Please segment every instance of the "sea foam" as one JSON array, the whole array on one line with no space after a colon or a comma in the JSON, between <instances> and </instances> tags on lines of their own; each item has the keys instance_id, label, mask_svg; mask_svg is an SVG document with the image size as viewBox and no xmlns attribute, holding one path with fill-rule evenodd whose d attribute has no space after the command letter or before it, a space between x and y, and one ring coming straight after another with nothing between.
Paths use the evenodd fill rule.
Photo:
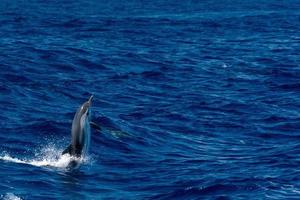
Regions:
<instances>
[{"instance_id":1,"label":"sea foam","mask_svg":"<svg viewBox=\"0 0 300 200\"><path fill-rule=\"evenodd\" d=\"M3 200L21 200L23 199L17 196L12 193L8 193L3 196L0 197L2 197L1 200L3 197Z\"/></svg>"},{"instance_id":2,"label":"sea foam","mask_svg":"<svg viewBox=\"0 0 300 200\"><path fill-rule=\"evenodd\" d=\"M61 155L62 150L56 148L50 147L46 147L40 152L36 153L36 155L33 159L21 158L9 155L10 154L6 153L0 156L0 160L17 163L26 164L35 166L40 167L47 167L64 168L68 167L68 166L71 161L75 161L79 163L81 163L87 161L87 158L76 158L67 154Z\"/></svg>"}]
</instances>

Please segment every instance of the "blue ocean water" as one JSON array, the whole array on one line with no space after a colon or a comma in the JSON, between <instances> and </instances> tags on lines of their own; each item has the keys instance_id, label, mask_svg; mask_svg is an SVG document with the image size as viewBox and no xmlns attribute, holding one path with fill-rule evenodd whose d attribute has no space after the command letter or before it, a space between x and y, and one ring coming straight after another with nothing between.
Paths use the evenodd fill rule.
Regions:
<instances>
[{"instance_id":1,"label":"blue ocean water","mask_svg":"<svg viewBox=\"0 0 300 200\"><path fill-rule=\"evenodd\" d=\"M80 0L76 1L4 0L0 2L0 124L0 198L7 199L192 199L299 199L300 195L300 22L300 2L296 0L265 0L243 1L239 0L169 1L96 1ZM72 119L76 109L94 93L93 119L103 127L101 132L93 130L90 153L78 170L70 171L65 168L65 162L59 155L69 143Z\"/></svg>"}]
</instances>

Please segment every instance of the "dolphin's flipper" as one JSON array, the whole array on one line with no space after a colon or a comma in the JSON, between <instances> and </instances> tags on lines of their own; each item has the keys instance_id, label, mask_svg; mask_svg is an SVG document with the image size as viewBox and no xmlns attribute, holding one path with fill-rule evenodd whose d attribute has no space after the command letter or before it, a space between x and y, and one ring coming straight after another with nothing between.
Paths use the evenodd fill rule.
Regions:
<instances>
[{"instance_id":1,"label":"dolphin's flipper","mask_svg":"<svg viewBox=\"0 0 300 200\"><path fill-rule=\"evenodd\" d=\"M72 148L72 144L71 144L62 152L62 156L63 155L67 153L69 153L71 156Z\"/></svg>"},{"instance_id":2,"label":"dolphin's flipper","mask_svg":"<svg viewBox=\"0 0 300 200\"><path fill-rule=\"evenodd\" d=\"M99 131L101 131L101 127L97 124L96 123L91 121L90 124L91 127Z\"/></svg>"}]
</instances>

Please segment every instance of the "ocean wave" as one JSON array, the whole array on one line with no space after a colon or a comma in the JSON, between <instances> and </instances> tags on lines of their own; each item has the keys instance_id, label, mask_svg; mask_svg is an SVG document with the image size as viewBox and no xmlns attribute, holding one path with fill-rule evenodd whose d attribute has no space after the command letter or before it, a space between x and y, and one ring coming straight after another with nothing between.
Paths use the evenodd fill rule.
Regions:
<instances>
[{"instance_id":1,"label":"ocean wave","mask_svg":"<svg viewBox=\"0 0 300 200\"><path fill-rule=\"evenodd\" d=\"M299 198L299 138L300 103L299 38L300 18L297 0L244 1L236 0L216 1L159 1L159 3L134 1L49 1L32 0L9 3L0 3L0 61L0 123L1 127L0 140L0 199L9 192L20 198L43 199L145 199L153 197L164 199L238 199ZM95 97L92 107L92 120L101 126L101 131L92 130L90 156L81 161L81 168L74 172L66 169L72 158L61 153L69 142L72 122L76 109L92 92Z\"/></svg>"}]
</instances>

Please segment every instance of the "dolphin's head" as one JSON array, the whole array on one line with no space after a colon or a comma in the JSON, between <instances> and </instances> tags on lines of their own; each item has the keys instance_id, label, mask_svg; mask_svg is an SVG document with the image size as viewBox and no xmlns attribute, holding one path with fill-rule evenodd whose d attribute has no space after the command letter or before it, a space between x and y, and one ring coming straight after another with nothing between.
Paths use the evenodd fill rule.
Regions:
<instances>
[{"instance_id":1,"label":"dolphin's head","mask_svg":"<svg viewBox=\"0 0 300 200\"><path fill-rule=\"evenodd\" d=\"M72 125L72 133L80 131L83 127L85 123L89 123L91 112L91 110L90 112L93 96L92 94L88 100L79 107L74 117Z\"/></svg>"},{"instance_id":2,"label":"dolphin's head","mask_svg":"<svg viewBox=\"0 0 300 200\"><path fill-rule=\"evenodd\" d=\"M80 107L80 111L81 117L84 117L88 119L89 121L90 117L90 112L91 114L90 110L92 102L93 96L92 94L89 99Z\"/></svg>"}]
</instances>

